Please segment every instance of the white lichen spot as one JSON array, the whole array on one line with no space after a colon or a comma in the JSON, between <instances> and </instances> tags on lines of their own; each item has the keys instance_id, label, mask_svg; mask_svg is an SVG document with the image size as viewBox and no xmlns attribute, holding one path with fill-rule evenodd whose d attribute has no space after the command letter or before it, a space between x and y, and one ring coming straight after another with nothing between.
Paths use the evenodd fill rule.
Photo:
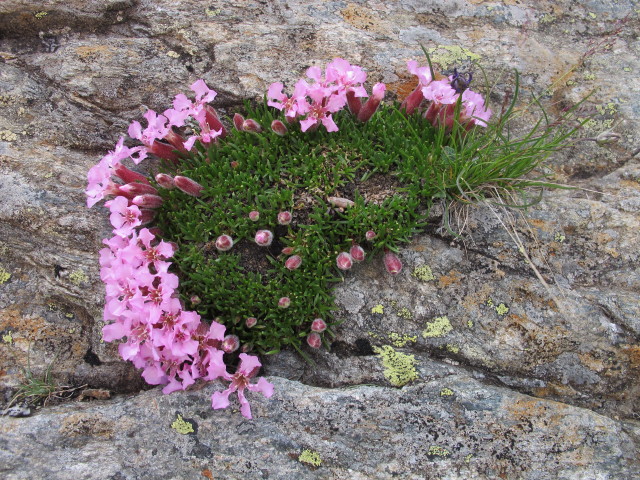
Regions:
<instances>
[{"instance_id":1,"label":"white lichen spot","mask_svg":"<svg viewBox=\"0 0 640 480\"><path fill-rule=\"evenodd\" d=\"M440 317L435 317L432 321L427 323L424 331L423 329L422 336L425 338L443 337L450 332L453 328L447 316Z\"/></svg>"},{"instance_id":2,"label":"white lichen spot","mask_svg":"<svg viewBox=\"0 0 640 480\"><path fill-rule=\"evenodd\" d=\"M179 53L172 50L171 50L167 52L166 55L172 58L179 58L180 56L180 54Z\"/></svg>"},{"instance_id":3,"label":"white lichen spot","mask_svg":"<svg viewBox=\"0 0 640 480\"><path fill-rule=\"evenodd\" d=\"M18 139L18 135L9 130L0 130L0 141L12 142Z\"/></svg>"}]
</instances>

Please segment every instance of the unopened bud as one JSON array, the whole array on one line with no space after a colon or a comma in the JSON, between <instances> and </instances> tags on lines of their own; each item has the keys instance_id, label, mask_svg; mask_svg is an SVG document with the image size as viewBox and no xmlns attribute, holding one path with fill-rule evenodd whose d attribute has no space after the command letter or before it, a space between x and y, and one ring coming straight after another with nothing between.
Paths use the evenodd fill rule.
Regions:
<instances>
[{"instance_id":1,"label":"unopened bud","mask_svg":"<svg viewBox=\"0 0 640 480\"><path fill-rule=\"evenodd\" d=\"M157 237L161 237L164 236L164 232L159 228L157 227L153 227L148 229L151 234ZM177 248L174 249L174 250L175 251Z\"/></svg>"},{"instance_id":2,"label":"unopened bud","mask_svg":"<svg viewBox=\"0 0 640 480\"><path fill-rule=\"evenodd\" d=\"M256 232L254 239L257 245L262 246L270 246L273 240L273 233L268 230L260 230Z\"/></svg>"},{"instance_id":3,"label":"unopened bud","mask_svg":"<svg viewBox=\"0 0 640 480\"><path fill-rule=\"evenodd\" d=\"M193 295L190 299L191 304L193 305L197 305L201 303L201 300L199 296L195 295Z\"/></svg>"},{"instance_id":4,"label":"unopened bud","mask_svg":"<svg viewBox=\"0 0 640 480\"><path fill-rule=\"evenodd\" d=\"M384 257L384 264L387 272L393 275L397 275L402 269L402 264L399 258L395 254L391 252L387 252Z\"/></svg>"},{"instance_id":5,"label":"unopened bud","mask_svg":"<svg viewBox=\"0 0 640 480\"><path fill-rule=\"evenodd\" d=\"M162 205L163 201L162 197L157 195L149 194L142 194L144 195L139 195L133 198L131 202L139 207L148 208L158 208Z\"/></svg>"},{"instance_id":6,"label":"unopened bud","mask_svg":"<svg viewBox=\"0 0 640 480\"><path fill-rule=\"evenodd\" d=\"M236 169L239 165L239 163L238 162L234 160L235 161L231 161L230 164L231 168Z\"/></svg>"},{"instance_id":7,"label":"unopened bud","mask_svg":"<svg viewBox=\"0 0 640 480\"><path fill-rule=\"evenodd\" d=\"M321 318L317 318L315 319L314 319L311 325L311 330L315 332L322 332L326 330L327 326L326 322L322 319Z\"/></svg>"},{"instance_id":8,"label":"unopened bud","mask_svg":"<svg viewBox=\"0 0 640 480\"><path fill-rule=\"evenodd\" d=\"M372 230L370 230L365 233L365 237L367 241L371 241L377 237L377 234Z\"/></svg>"},{"instance_id":9,"label":"unopened bud","mask_svg":"<svg viewBox=\"0 0 640 480\"><path fill-rule=\"evenodd\" d=\"M219 251L227 251L231 249L233 245L233 240L231 236L224 234L226 235L221 235L216 239L215 246Z\"/></svg>"},{"instance_id":10,"label":"unopened bud","mask_svg":"<svg viewBox=\"0 0 640 480\"><path fill-rule=\"evenodd\" d=\"M149 184L147 177L139 173L133 171L121 164L118 164L114 169L115 175L122 179L125 183L140 182Z\"/></svg>"},{"instance_id":11,"label":"unopened bud","mask_svg":"<svg viewBox=\"0 0 640 480\"><path fill-rule=\"evenodd\" d=\"M164 173L160 173L155 176L155 179L159 186L160 186L167 189L171 189L175 188L174 180L173 179L170 175Z\"/></svg>"},{"instance_id":12,"label":"unopened bud","mask_svg":"<svg viewBox=\"0 0 640 480\"><path fill-rule=\"evenodd\" d=\"M242 131L243 129L243 124L245 120L243 116L239 113L235 113L233 117L233 120L234 126L237 130Z\"/></svg>"},{"instance_id":13,"label":"unopened bud","mask_svg":"<svg viewBox=\"0 0 640 480\"><path fill-rule=\"evenodd\" d=\"M250 132L258 133L262 131L262 128L258 122L252 119L248 119L244 121L242 126L242 130Z\"/></svg>"},{"instance_id":14,"label":"unopened bud","mask_svg":"<svg viewBox=\"0 0 640 480\"><path fill-rule=\"evenodd\" d=\"M298 255L293 255L287 259L285 263L285 267L290 270L295 270L300 267L300 266L302 262L302 258Z\"/></svg>"},{"instance_id":15,"label":"unopened bud","mask_svg":"<svg viewBox=\"0 0 640 480\"><path fill-rule=\"evenodd\" d=\"M130 199L138 195L148 194L152 194L156 195L158 192L155 188L148 184L140 183L134 182L136 183L129 183L125 185L119 186L119 191Z\"/></svg>"},{"instance_id":16,"label":"unopened bud","mask_svg":"<svg viewBox=\"0 0 640 480\"><path fill-rule=\"evenodd\" d=\"M291 303L291 301L289 297L281 297L278 302L278 307L285 309L289 307Z\"/></svg>"},{"instance_id":17,"label":"unopened bud","mask_svg":"<svg viewBox=\"0 0 640 480\"><path fill-rule=\"evenodd\" d=\"M358 245L353 245L350 250L350 254L354 261L360 262L364 260L365 258L365 252L363 248Z\"/></svg>"},{"instance_id":18,"label":"unopened bud","mask_svg":"<svg viewBox=\"0 0 640 480\"><path fill-rule=\"evenodd\" d=\"M307 342L310 347L317 349L321 347L322 343L321 336L316 332L311 332L307 337Z\"/></svg>"},{"instance_id":19,"label":"unopened bud","mask_svg":"<svg viewBox=\"0 0 640 480\"><path fill-rule=\"evenodd\" d=\"M228 335L224 337L221 345L221 349L226 353L231 353L235 351L239 348L240 344L239 336L234 335Z\"/></svg>"},{"instance_id":20,"label":"unopened bud","mask_svg":"<svg viewBox=\"0 0 640 480\"><path fill-rule=\"evenodd\" d=\"M283 122L279 120L275 120L271 123L271 127L272 131L278 135L283 136L288 132L287 128Z\"/></svg>"},{"instance_id":21,"label":"unopened bud","mask_svg":"<svg viewBox=\"0 0 640 480\"><path fill-rule=\"evenodd\" d=\"M186 193L192 196L198 197L202 195L203 186L191 179L187 177L181 176L174 176L174 182L175 186L185 193Z\"/></svg>"},{"instance_id":22,"label":"unopened bud","mask_svg":"<svg viewBox=\"0 0 640 480\"><path fill-rule=\"evenodd\" d=\"M249 219L252 221L258 221L260 215L258 211L251 211L249 214Z\"/></svg>"},{"instance_id":23,"label":"unopened bud","mask_svg":"<svg viewBox=\"0 0 640 480\"><path fill-rule=\"evenodd\" d=\"M283 211L277 214L277 220L280 225L288 225L290 224L292 220L292 216L291 212L287 211Z\"/></svg>"},{"instance_id":24,"label":"unopened bud","mask_svg":"<svg viewBox=\"0 0 640 480\"><path fill-rule=\"evenodd\" d=\"M253 317L249 317L245 320L245 324L247 328L251 328L255 326L257 323L257 318Z\"/></svg>"},{"instance_id":25,"label":"unopened bud","mask_svg":"<svg viewBox=\"0 0 640 480\"><path fill-rule=\"evenodd\" d=\"M243 344L242 348L241 349L242 353L247 353L252 351L253 349L253 345L249 343L247 344Z\"/></svg>"},{"instance_id":26,"label":"unopened bud","mask_svg":"<svg viewBox=\"0 0 640 480\"><path fill-rule=\"evenodd\" d=\"M353 263L353 259L349 253L345 252L341 252L337 257L336 259L337 267L342 270L348 270L352 267Z\"/></svg>"},{"instance_id":27,"label":"unopened bud","mask_svg":"<svg viewBox=\"0 0 640 480\"><path fill-rule=\"evenodd\" d=\"M143 226L146 225L150 223L155 219L156 215L156 210L152 209L142 208L140 210L140 217L139 217L141 224L139 225Z\"/></svg>"},{"instance_id":28,"label":"unopened bud","mask_svg":"<svg viewBox=\"0 0 640 480\"><path fill-rule=\"evenodd\" d=\"M383 99L386 88L385 84L381 83L377 83L373 88L372 95L362 107L359 112L357 117L359 121L364 122L368 121L372 116L378 108L382 99Z\"/></svg>"},{"instance_id":29,"label":"unopened bud","mask_svg":"<svg viewBox=\"0 0 640 480\"><path fill-rule=\"evenodd\" d=\"M286 247L282 249L281 253L285 255L290 255L294 252L294 248L292 247Z\"/></svg>"}]
</instances>

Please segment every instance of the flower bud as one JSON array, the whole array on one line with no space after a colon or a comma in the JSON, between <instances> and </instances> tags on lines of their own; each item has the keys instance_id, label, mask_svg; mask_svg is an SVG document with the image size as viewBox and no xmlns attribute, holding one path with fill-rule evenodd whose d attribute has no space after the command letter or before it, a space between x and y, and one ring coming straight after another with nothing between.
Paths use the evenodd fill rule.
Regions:
<instances>
[{"instance_id":1,"label":"flower bud","mask_svg":"<svg viewBox=\"0 0 640 480\"><path fill-rule=\"evenodd\" d=\"M292 216L291 212L287 211L283 211L277 214L277 220L280 225L288 225L290 224L292 220Z\"/></svg>"},{"instance_id":2,"label":"flower bud","mask_svg":"<svg viewBox=\"0 0 640 480\"><path fill-rule=\"evenodd\" d=\"M195 295L193 295L190 299L191 304L193 305L197 305L201 303L201 300L199 296Z\"/></svg>"},{"instance_id":3,"label":"flower bud","mask_svg":"<svg viewBox=\"0 0 640 480\"><path fill-rule=\"evenodd\" d=\"M160 196L151 194L145 194L139 195L134 197L131 202L139 207L148 208L158 208L163 204L163 200Z\"/></svg>"},{"instance_id":4,"label":"flower bud","mask_svg":"<svg viewBox=\"0 0 640 480\"><path fill-rule=\"evenodd\" d=\"M293 255L287 259L285 263L285 267L290 270L295 270L299 268L302 262L302 258L298 255Z\"/></svg>"},{"instance_id":5,"label":"flower bud","mask_svg":"<svg viewBox=\"0 0 640 480\"><path fill-rule=\"evenodd\" d=\"M159 228L157 227L153 227L148 229L150 233L156 237L160 237L164 236L164 232ZM173 251L177 250L177 244L176 247Z\"/></svg>"},{"instance_id":6,"label":"flower bud","mask_svg":"<svg viewBox=\"0 0 640 480\"><path fill-rule=\"evenodd\" d=\"M239 348L240 344L239 336L234 335L226 335L223 340L221 345L221 349L226 353L231 353L235 351Z\"/></svg>"},{"instance_id":7,"label":"flower bud","mask_svg":"<svg viewBox=\"0 0 640 480\"><path fill-rule=\"evenodd\" d=\"M231 161L230 164L231 168L236 169L239 165L239 163L238 162L234 160L235 161Z\"/></svg>"},{"instance_id":8,"label":"flower bud","mask_svg":"<svg viewBox=\"0 0 640 480\"><path fill-rule=\"evenodd\" d=\"M311 325L311 330L315 332L322 332L326 330L327 326L326 322L322 319L321 318L317 318L315 319L314 319Z\"/></svg>"},{"instance_id":9,"label":"flower bud","mask_svg":"<svg viewBox=\"0 0 640 480\"><path fill-rule=\"evenodd\" d=\"M365 252L363 248L358 245L353 245L351 248L349 253L354 261L359 262L363 261L365 258Z\"/></svg>"},{"instance_id":10,"label":"flower bud","mask_svg":"<svg viewBox=\"0 0 640 480\"><path fill-rule=\"evenodd\" d=\"M192 196L198 197L202 195L203 186L191 179L187 177L181 176L174 176L174 182L175 186L185 193L186 193Z\"/></svg>"},{"instance_id":11,"label":"flower bud","mask_svg":"<svg viewBox=\"0 0 640 480\"><path fill-rule=\"evenodd\" d=\"M174 154L175 147L166 143L155 140L151 145L147 147L147 151L153 154L162 159L173 161L177 161L179 157L175 152Z\"/></svg>"},{"instance_id":12,"label":"flower bud","mask_svg":"<svg viewBox=\"0 0 640 480\"><path fill-rule=\"evenodd\" d=\"M216 239L215 246L219 251L227 251L231 249L233 245L233 238L228 235L225 234L221 235Z\"/></svg>"},{"instance_id":13,"label":"flower bud","mask_svg":"<svg viewBox=\"0 0 640 480\"><path fill-rule=\"evenodd\" d=\"M144 208L140 208L140 216L139 218L141 223L140 226L142 226L146 225L150 223L155 219L156 215L156 210Z\"/></svg>"},{"instance_id":14,"label":"flower bud","mask_svg":"<svg viewBox=\"0 0 640 480\"><path fill-rule=\"evenodd\" d=\"M352 267L353 263L353 259L349 253L345 252L341 252L337 257L336 259L337 267L342 270L348 270Z\"/></svg>"},{"instance_id":15,"label":"flower bud","mask_svg":"<svg viewBox=\"0 0 640 480\"><path fill-rule=\"evenodd\" d=\"M164 173L160 173L155 176L155 179L159 186L160 186L167 189L171 189L175 188L174 180L173 179L170 175Z\"/></svg>"},{"instance_id":16,"label":"flower bud","mask_svg":"<svg viewBox=\"0 0 640 480\"><path fill-rule=\"evenodd\" d=\"M356 97L355 91L349 90L346 94L347 103L350 111L353 115L357 117L360 110L362 106L362 102L360 98Z\"/></svg>"},{"instance_id":17,"label":"flower bud","mask_svg":"<svg viewBox=\"0 0 640 480\"><path fill-rule=\"evenodd\" d=\"M256 232L254 239L257 245L262 246L270 246L273 240L273 233L268 230L260 230Z\"/></svg>"},{"instance_id":18,"label":"flower bud","mask_svg":"<svg viewBox=\"0 0 640 480\"><path fill-rule=\"evenodd\" d=\"M367 122L372 116L378 108L384 96L386 88L385 84L381 83L377 83L372 90L372 95L362 107L359 112L357 119L361 122Z\"/></svg>"},{"instance_id":19,"label":"flower bud","mask_svg":"<svg viewBox=\"0 0 640 480\"><path fill-rule=\"evenodd\" d=\"M167 134L164 138L167 141L174 147L185 154L187 150L184 145L185 140L182 136L178 134L171 128Z\"/></svg>"},{"instance_id":20,"label":"flower bud","mask_svg":"<svg viewBox=\"0 0 640 480\"><path fill-rule=\"evenodd\" d=\"M275 120L271 123L271 127L272 131L278 135L283 136L288 132L287 128L283 122L279 120Z\"/></svg>"},{"instance_id":21,"label":"flower bud","mask_svg":"<svg viewBox=\"0 0 640 480\"><path fill-rule=\"evenodd\" d=\"M250 132L258 133L262 131L262 127L255 120L251 119L248 119L244 121L242 126L242 130Z\"/></svg>"},{"instance_id":22,"label":"flower bud","mask_svg":"<svg viewBox=\"0 0 640 480\"><path fill-rule=\"evenodd\" d=\"M317 349L321 347L322 343L321 336L316 332L311 332L307 337L307 342L310 347Z\"/></svg>"},{"instance_id":23,"label":"flower bud","mask_svg":"<svg viewBox=\"0 0 640 480\"><path fill-rule=\"evenodd\" d=\"M247 344L243 344L242 348L241 349L242 353L247 353L252 351L253 349L253 345L249 343Z\"/></svg>"},{"instance_id":24,"label":"flower bud","mask_svg":"<svg viewBox=\"0 0 640 480\"><path fill-rule=\"evenodd\" d=\"M235 113L233 117L233 120L234 126L237 130L242 131L243 129L243 124L245 120L243 116L239 113Z\"/></svg>"},{"instance_id":25,"label":"flower bud","mask_svg":"<svg viewBox=\"0 0 640 480\"><path fill-rule=\"evenodd\" d=\"M370 230L365 233L365 237L367 241L371 241L377 237L377 234L372 230Z\"/></svg>"},{"instance_id":26,"label":"flower bud","mask_svg":"<svg viewBox=\"0 0 640 480\"><path fill-rule=\"evenodd\" d=\"M286 247L282 249L281 253L285 255L290 255L294 252L294 248L292 247Z\"/></svg>"},{"instance_id":27,"label":"flower bud","mask_svg":"<svg viewBox=\"0 0 640 480\"><path fill-rule=\"evenodd\" d=\"M115 175L122 179L125 183L130 183L138 181L147 184L149 184L147 177L139 173L133 171L121 164L115 165L114 171Z\"/></svg>"},{"instance_id":28,"label":"flower bud","mask_svg":"<svg viewBox=\"0 0 640 480\"><path fill-rule=\"evenodd\" d=\"M391 252L387 252L384 257L384 264L387 271L389 273L392 275L398 274L402 269L402 264L399 258L395 254Z\"/></svg>"},{"instance_id":29,"label":"flower bud","mask_svg":"<svg viewBox=\"0 0 640 480\"><path fill-rule=\"evenodd\" d=\"M120 193L129 198L132 198L136 196L146 194L150 194L157 195L158 191L150 185L136 182L137 183L130 183L118 187Z\"/></svg>"},{"instance_id":30,"label":"flower bud","mask_svg":"<svg viewBox=\"0 0 640 480\"><path fill-rule=\"evenodd\" d=\"M281 297L278 302L278 307L285 309L289 307L291 303L291 301L289 297Z\"/></svg>"},{"instance_id":31,"label":"flower bud","mask_svg":"<svg viewBox=\"0 0 640 480\"><path fill-rule=\"evenodd\" d=\"M251 328L255 326L257 323L257 318L253 317L249 317L245 320L245 324L247 328Z\"/></svg>"},{"instance_id":32,"label":"flower bud","mask_svg":"<svg viewBox=\"0 0 640 480\"><path fill-rule=\"evenodd\" d=\"M226 129L220 120L214 108L209 105L205 105L204 109L205 113L205 119L209 126L211 130L217 131L222 130L220 137L222 138L226 137L228 133Z\"/></svg>"},{"instance_id":33,"label":"flower bud","mask_svg":"<svg viewBox=\"0 0 640 480\"><path fill-rule=\"evenodd\" d=\"M249 219L252 221L258 221L260 215L259 212L254 210L249 213Z\"/></svg>"}]
</instances>

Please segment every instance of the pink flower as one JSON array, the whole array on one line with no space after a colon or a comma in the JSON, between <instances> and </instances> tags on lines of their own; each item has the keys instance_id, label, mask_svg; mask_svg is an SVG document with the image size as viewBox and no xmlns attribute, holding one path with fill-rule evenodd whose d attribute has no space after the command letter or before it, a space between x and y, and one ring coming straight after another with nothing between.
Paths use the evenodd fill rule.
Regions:
<instances>
[{"instance_id":1,"label":"pink flower","mask_svg":"<svg viewBox=\"0 0 640 480\"><path fill-rule=\"evenodd\" d=\"M282 92L284 86L282 83L278 82L271 84L266 97L273 100L268 100L268 105L276 108L279 110L285 110L285 116L289 118L294 118L301 114L301 104L305 102L305 98L309 84L305 81L301 79L295 84L293 96L289 97Z\"/></svg>"},{"instance_id":2,"label":"pink flower","mask_svg":"<svg viewBox=\"0 0 640 480\"><path fill-rule=\"evenodd\" d=\"M229 388L223 392L215 392L212 396L212 408L217 409L226 408L229 404L229 397L231 393L236 392L241 406L241 414L248 419L252 418L250 406L244 394L245 389L256 392L262 393L265 397L270 398L273 394L273 385L261 377L256 384L251 384L250 379L256 375L260 368L261 364L257 357L241 353L240 356L240 364L235 374L231 375L225 371L222 377L226 380L231 382Z\"/></svg>"},{"instance_id":3,"label":"pink flower","mask_svg":"<svg viewBox=\"0 0 640 480\"><path fill-rule=\"evenodd\" d=\"M280 136L285 136L288 130L284 123L281 121L276 119L272 121L271 126L271 130L275 133Z\"/></svg>"},{"instance_id":4,"label":"pink flower","mask_svg":"<svg viewBox=\"0 0 640 480\"><path fill-rule=\"evenodd\" d=\"M226 353L231 353L237 350L240 345L240 341L238 336L234 335L226 335L223 340L221 345L221 349Z\"/></svg>"},{"instance_id":5,"label":"pink flower","mask_svg":"<svg viewBox=\"0 0 640 480\"><path fill-rule=\"evenodd\" d=\"M288 225L290 224L292 220L292 216L291 212L287 211L281 211L283 212L279 212L277 216L277 220L280 225Z\"/></svg>"},{"instance_id":6,"label":"pink flower","mask_svg":"<svg viewBox=\"0 0 640 480\"><path fill-rule=\"evenodd\" d=\"M363 261L365 258L365 252L363 248L358 245L353 245L350 250L349 254L350 254L354 261L359 262Z\"/></svg>"},{"instance_id":7,"label":"pink flower","mask_svg":"<svg viewBox=\"0 0 640 480\"><path fill-rule=\"evenodd\" d=\"M311 325L311 330L315 332L322 332L326 330L327 329L327 325L325 321L324 320L320 318L315 318L317 319L314 319Z\"/></svg>"},{"instance_id":8,"label":"pink flower","mask_svg":"<svg viewBox=\"0 0 640 480\"><path fill-rule=\"evenodd\" d=\"M220 235L216 240L215 245L218 251L227 251L231 249L234 243L232 238L228 235Z\"/></svg>"},{"instance_id":9,"label":"pink flower","mask_svg":"<svg viewBox=\"0 0 640 480\"><path fill-rule=\"evenodd\" d=\"M141 224L140 216L141 216L140 210L136 205L129 206L128 199L122 196L119 196L108 202L108 206L111 212L110 219L111 224L115 227L113 233L122 237L126 237L130 235L136 227Z\"/></svg>"},{"instance_id":10,"label":"pink flower","mask_svg":"<svg viewBox=\"0 0 640 480\"><path fill-rule=\"evenodd\" d=\"M484 98L479 94L468 89L466 89L462 94L462 99L464 108L464 112L463 116L469 118L473 124L479 125L483 127L487 127L487 122L492 115L492 111L484 106Z\"/></svg>"},{"instance_id":11,"label":"pink flower","mask_svg":"<svg viewBox=\"0 0 640 480\"><path fill-rule=\"evenodd\" d=\"M451 86L447 80L442 80L440 81L434 81L422 89L423 94L425 99L432 101L439 104L452 104L457 101L458 95L456 91Z\"/></svg>"},{"instance_id":12,"label":"pink flower","mask_svg":"<svg viewBox=\"0 0 640 480\"><path fill-rule=\"evenodd\" d=\"M143 131L141 125L137 120L131 123L128 130L129 136L138 140L147 147L152 147L157 140L162 139L169 133L168 119L163 115L158 115L154 110L148 110L144 115L144 117L147 121L148 125ZM138 156L132 158L136 164L146 158L146 150L141 150Z\"/></svg>"},{"instance_id":13,"label":"pink flower","mask_svg":"<svg viewBox=\"0 0 640 480\"><path fill-rule=\"evenodd\" d=\"M377 237L377 233L372 230L370 230L366 232L365 235L366 240L371 241Z\"/></svg>"},{"instance_id":14,"label":"pink flower","mask_svg":"<svg viewBox=\"0 0 640 480\"><path fill-rule=\"evenodd\" d=\"M314 103L310 104L305 101L303 110L306 115L305 119L300 122L302 132L306 132L309 128L314 127L320 124L324 125L328 132L338 131L338 127L333 120L331 113L334 113L342 109L346 102L346 95L331 95L326 99L322 97L315 99Z\"/></svg>"},{"instance_id":15,"label":"pink flower","mask_svg":"<svg viewBox=\"0 0 640 480\"><path fill-rule=\"evenodd\" d=\"M302 262L302 258L298 255L294 255L290 257L285 261L285 267L290 270L295 270L299 268L301 266Z\"/></svg>"},{"instance_id":16,"label":"pink flower","mask_svg":"<svg viewBox=\"0 0 640 480\"><path fill-rule=\"evenodd\" d=\"M395 254L391 252L387 252L384 257L384 264L387 271L389 273L392 275L397 275L402 269L402 264L399 258Z\"/></svg>"},{"instance_id":17,"label":"pink flower","mask_svg":"<svg viewBox=\"0 0 640 480\"><path fill-rule=\"evenodd\" d=\"M251 221L258 221L260 215L258 211L251 211L248 216Z\"/></svg>"},{"instance_id":18,"label":"pink flower","mask_svg":"<svg viewBox=\"0 0 640 480\"><path fill-rule=\"evenodd\" d=\"M359 121L364 122L368 121L378 108L384 96L386 88L385 84L381 83L377 83L372 90L372 95L365 104L361 107L357 117Z\"/></svg>"},{"instance_id":19,"label":"pink flower","mask_svg":"<svg viewBox=\"0 0 640 480\"><path fill-rule=\"evenodd\" d=\"M281 308L285 309L289 307L291 303L291 301L289 297L281 297L278 302L278 307Z\"/></svg>"},{"instance_id":20,"label":"pink flower","mask_svg":"<svg viewBox=\"0 0 640 480\"><path fill-rule=\"evenodd\" d=\"M307 337L307 342L309 346L315 349L317 349L321 347L322 343L321 336L316 331L310 333Z\"/></svg>"},{"instance_id":21,"label":"pink flower","mask_svg":"<svg viewBox=\"0 0 640 480\"><path fill-rule=\"evenodd\" d=\"M258 230L255 235L254 239L257 245L265 247L270 246L273 240L273 233L268 230Z\"/></svg>"},{"instance_id":22,"label":"pink flower","mask_svg":"<svg viewBox=\"0 0 640 480\"><path fill-rule=\"evenodd\" d=\"M337 267L342 270L348 270L352 267L353 263L353 259L349 253L345 252L342 252L337 256L336 261Z\"/></svg>"}]
</instances>

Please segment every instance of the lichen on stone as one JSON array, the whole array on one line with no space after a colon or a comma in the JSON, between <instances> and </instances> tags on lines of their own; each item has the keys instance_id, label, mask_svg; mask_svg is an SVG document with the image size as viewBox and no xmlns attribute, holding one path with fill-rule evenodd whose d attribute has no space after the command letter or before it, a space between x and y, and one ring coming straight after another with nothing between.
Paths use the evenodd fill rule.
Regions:
<instances>
[{"instance_id":1,"label":"lichen on stone","mask_svg":"<svg viewBox=\"0 0 640 480\"><path fill-rule=\"evenodd\" d=\"M305 463L311 465L315 467L319 467L321 465L322 461L319 453L308 449L306 449L299 455L298 459L301 463Z\"/></svg>"},{"instance_id":2,"label":"lichen on stone","mask_svg":"<svg viewBox=\"0 0 640 480\"><path fill-rule=\"evenodd\" d=\"M408 320L412 319L412 315L410 311L405 307L404 307L399 310L396 313L397 316L406 320Z\"/></svg>"},{"instance_id":3,"label":"lichen on stone","mask_svg":"<svg viewBox=\"0 0 640 480\"><path fill-rule=\"evenodd\" d=\"M1 266L0 267L0 285L5 283L10 279L11 275L10 273Z\"/></svg>"},{"instance_id":4,"label":"lichen on stone","mask_svg":"<svg viewBox=\"0 0 640 480\"><path fill-rule=\"evenodd\" d=\"M2 339L4 343L12 344L13 342L12 332L7 332L7 333L2 335Z\"/></svg>"},{"instance_id":5,"label":"lichen on stone","mask_svg":"<svg viewBox=\"0 0 640 480\"><path fill-rule=\"evenodd\" d=\"M88 279L87 275L82 271L82 270L78 269L73 271L69 274L69 279L74 285L79 286L83 283L87 281Z\"/></svg>"},{"instance_id":6,"label":"lichen on stone","mask_svg":"<svg viewBox=\"0 0 640 480\"><path fill-rule=\"evenodd\" d=\"M435 317L432 321L427 323L425 328L422 333L422 337L426 338L443 337L453 329L453 328L447 316L440 317Z\"/></svg>"},{"instance_id":7,"label":"lichen on stone","mask_svg":"<svg viewBox=\"0 0 640 480\"><path fill-rule=\"evenodd\" d=\"M393 386L401 387L418 378L418 373L415 367L416 361L414 356L400 353L395 351L393 347L387 345L380 347L373 347L373 351L381 358L384 369L384 375Z\"/></svg>"},{"instance_id":8,"label":"lichen on stone","mask_svg":"<svg viewBox=\"0 0 640 480\"><path fill-rule=\"evenodd\" d=\"M458 345L452 344L447 344L446 343L445 348L448 352L456 354L459 353L460 349Z\"/></svg>"},{"instance_id":9,"label":"lichen on stone","mask_svg":"<svg viewBox=\"0 0 640 480\"><path fill-rule=\"evenodd\" d=\"M415 268L411 276L413 276L422 282L427 282L436 279L431 269L428 265L422 265Z\"/></svg>"},{"instance_id":10,"label":"lichen on stone","mask_svg":"<svg viewBox=\"0 0 640 480\"><path fill-rule=\"evenodd\" d=\"M400 334L395 332L391 332L388 336L390 340L394 346L400 348L405 347L409 343L415 343L417 340L417 336L410 336L406 334Z\"/></svg>"},{"instance_id":11,"label":"lichen on stone","mask_svg":"<svg viewBox=\"0 0 640 480\"><path fill-rule=\"evenodd\" d=\"M481 59L481 55L475 53L466 48L455 45L437 45L439 46L428 49L428 52L433 62L438 64L445 70L453 66L461 63L465 61L470 61L472 62ZM438 52L443 50L446 52Z\"/></svg>"},{"instance_id":12,"label":"lichen on stone","mask_svg":"<svg viewBox=\"0 0 640 480\"><path fill-rule=\"evenodd\" d=\"M495 307L495 309L498 315L502 316L506 315L509 311L509 308L503 303L501 303Z\"/></svg>"},{"instance_id":13,"label":"lichen on stone","mask_svg":"<svg viewBox=\"0 0 640 480\"><path fill-rule=\"evenodd\" d=\"M0 130L0 141L12 142L18 139L17 134L9 130Z\"/></svg>"},{"instance_id":14,"label":"lichen on stone","mask_svg":"<svg viewBox=\"0 0 640 480\"><path fill-rule=\"evenodd\" d=\"M430 446L428 451L428 455L433 456L447 457L451 455L451 453L445 448L435 445L431 445L433 446Z\"/></svg>"},{"instance_id":15,"label":"lichen on stone","mask_svg":"<svg viewBox=\"0 0 640 480\"><path fill-rule=\"evenodd\" d=\"M177 419L172 423L171 428L175 430L179 433L185 435L190 433L194 433L193 425L191 423L184 420L181 415L178 414Z\"/></svg>"},{"instance_id":16,"label":"lichen on stone","mask_svg":"<svg viewBox=\"0 0 640 480\"><path fill-rule=\"evenodd\" d=\"M450 389L450 388L444 387L446 388L442 388L440 392L440 396L443 397L453 396L454 394L453 390Z\"/></svg>"},{"instance_id":17,"label":"lichen on stone","mask_svg":"<svg viewBox=\"0 0 640 480\"><path fill-rule=\"evenodd\" d=\"M380 315L384 314L384 307L382 304L378 304L371 309L372 314L380 314Z\"/></svg>"}]
</instances>

